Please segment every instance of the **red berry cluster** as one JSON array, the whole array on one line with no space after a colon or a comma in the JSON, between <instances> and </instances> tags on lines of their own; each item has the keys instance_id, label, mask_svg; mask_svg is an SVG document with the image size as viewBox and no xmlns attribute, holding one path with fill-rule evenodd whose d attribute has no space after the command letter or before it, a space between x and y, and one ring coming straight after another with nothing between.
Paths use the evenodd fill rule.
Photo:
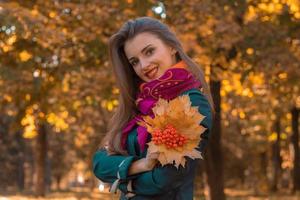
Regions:
<instances>
[{"instance_id":1,"label":"red berry cluster","mask_svg":"<svg viewBox=\"0 0 300 200\"><path fill-rule=\"evenodd\" d=\"M155 145L159 145L164 144L168 149L171 148L175 149L178 147L182 147L187 141L187 137L184 136L177 132L177 130L171 125L167 125L163 131L159 130L161 129L156 129L152 134L152 141L153 141Z\"/></svg>"}]
</instances>

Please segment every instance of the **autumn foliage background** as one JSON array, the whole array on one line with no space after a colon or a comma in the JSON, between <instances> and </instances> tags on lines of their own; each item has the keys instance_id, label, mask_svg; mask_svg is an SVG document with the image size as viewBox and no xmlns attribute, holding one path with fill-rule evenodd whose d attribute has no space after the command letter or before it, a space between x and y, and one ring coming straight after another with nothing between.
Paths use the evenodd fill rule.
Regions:
<instances>
[{"instance_id":1,"label":"autumn foliage background","mask_svg":"<svg viewBox=\"0 0 300 200\"><path fill-rule=\"evenodd\" d=\"M217 112L210 144L205 156L205 162L199 166L195 190L195 198L207 198L217 200L228 198L243 199L287 195L292 198L299 198L300 181L299 132L300 85L300 4L298 0L188 0L168 0L160 2L152 0L25 0L0 0L0 196L11 195L29 195L46 196L58 191L78 191L72 189L80 188L80 195L92 199L94 194L98 193L98 182L93 175L91 169L91 158L106 130L109 117L118 104L117 98L118 92L108 59L107 44L108 39L126 20L140 16L150 16L160 19L171 27L181 41L187 53L204 69L212 91ZM87 187L89 192L83 193Z\"/></svg>"}]
</instances>

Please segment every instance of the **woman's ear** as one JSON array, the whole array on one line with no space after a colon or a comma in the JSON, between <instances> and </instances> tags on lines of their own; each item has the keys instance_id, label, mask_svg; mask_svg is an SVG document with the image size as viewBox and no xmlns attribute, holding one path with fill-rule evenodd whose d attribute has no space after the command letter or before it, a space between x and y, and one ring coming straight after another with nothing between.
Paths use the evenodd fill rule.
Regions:
<instances>
[{"instance_id":1,"label":"woman's ear","mask_svg":"<svg viewBox=\"0 0 300 200\"><path fill-rule=\"evenodd\" d=\"M171 47L171 54L174 55L178 52L177 51L175 48Z\"/></svg>"}]
</instances>

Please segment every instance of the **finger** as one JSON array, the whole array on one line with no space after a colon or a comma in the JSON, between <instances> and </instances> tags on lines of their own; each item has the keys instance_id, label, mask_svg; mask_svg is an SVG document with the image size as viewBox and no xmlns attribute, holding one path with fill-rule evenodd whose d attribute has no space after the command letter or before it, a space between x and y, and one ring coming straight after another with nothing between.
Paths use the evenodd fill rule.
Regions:
<instances>
[{"instance_id":1,"label":"finger","mask_svg":"<svg viewBox=\"0 0 300 200\"><path fill-rule=\"evenodd\" d=\"M155 159L157 159L158 158L160 153L158 152L156 153L154 153L150 154L150 158Z\"/></svg>"}]
</instances>

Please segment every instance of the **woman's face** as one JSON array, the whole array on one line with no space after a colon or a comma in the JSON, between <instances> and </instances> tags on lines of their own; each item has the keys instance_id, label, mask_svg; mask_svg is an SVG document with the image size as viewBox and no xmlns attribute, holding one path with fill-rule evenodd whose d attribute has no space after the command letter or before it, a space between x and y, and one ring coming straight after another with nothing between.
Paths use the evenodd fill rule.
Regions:
<instances>
[{"instance_id":1,"label":"woman's face","mask_svg":"<svg viewBox=\"0 0 300 200\"><path fill-rule=\"evenodd\" d=\"M176 64L176 55L175 57L176 50L173 48L167 45L160 39L155 35L148 32L138 34L133 38L125 42L124 49L127 58L129 62L132 66L138 76L144 81L148 82L154 79L158 78L163 75L163 73L173 65Z\"/></svg>"}]
</instances>

